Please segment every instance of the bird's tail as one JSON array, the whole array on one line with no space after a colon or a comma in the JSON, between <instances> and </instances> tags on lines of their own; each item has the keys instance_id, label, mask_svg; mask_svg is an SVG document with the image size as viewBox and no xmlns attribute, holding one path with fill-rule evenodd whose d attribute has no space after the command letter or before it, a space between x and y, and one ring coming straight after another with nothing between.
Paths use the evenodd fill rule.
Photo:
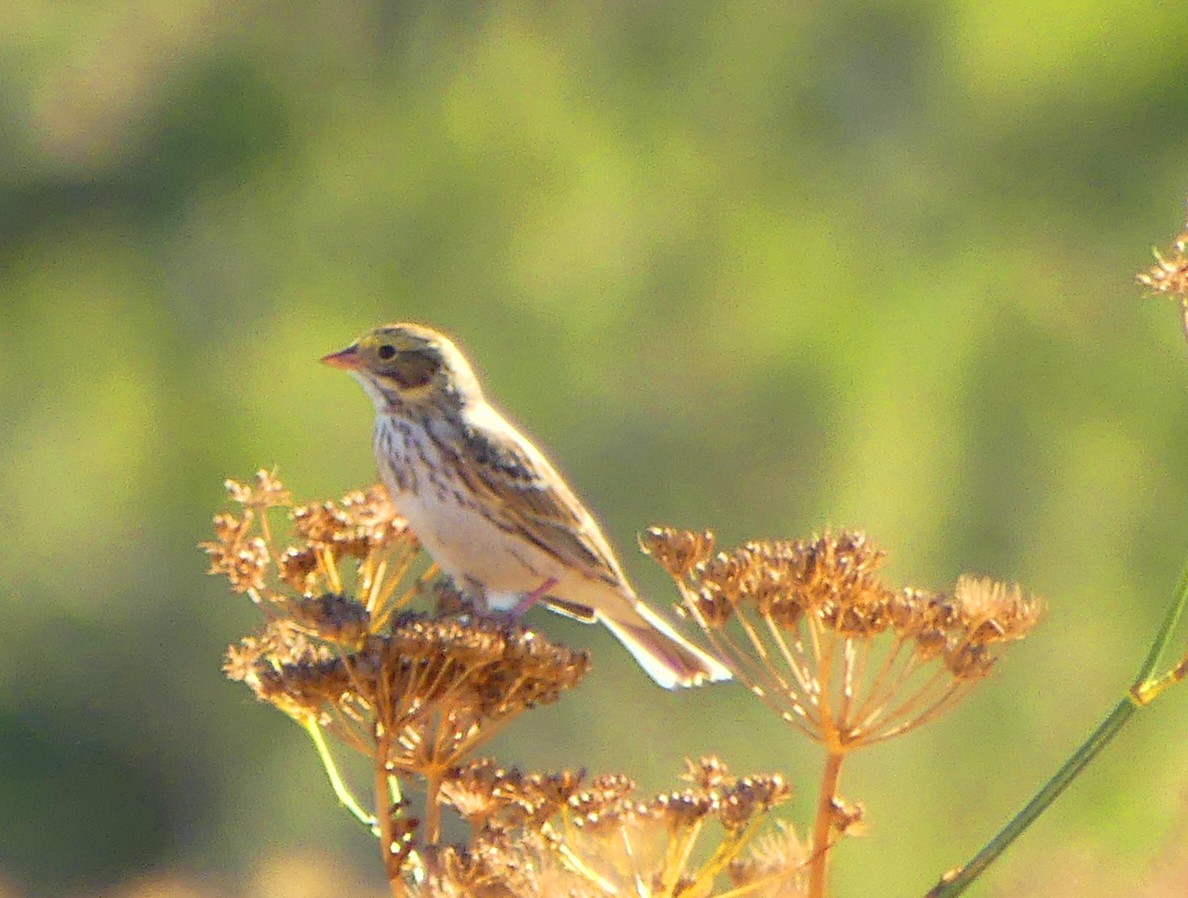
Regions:
<instances>
[{"instance_id":1,"label":"bird's tail","mask_svg":"<svg viewBox=\"0 0 1188 898\"><path fill-rule=\"evenodd\" d=\"M731 678L731 673L722 663L686 641L664 619L636 599L630 606L617 608L614 618L601 612L598 617L623 644L654 681L664 688L688 687Z\"/></svg>"}]
</instances>

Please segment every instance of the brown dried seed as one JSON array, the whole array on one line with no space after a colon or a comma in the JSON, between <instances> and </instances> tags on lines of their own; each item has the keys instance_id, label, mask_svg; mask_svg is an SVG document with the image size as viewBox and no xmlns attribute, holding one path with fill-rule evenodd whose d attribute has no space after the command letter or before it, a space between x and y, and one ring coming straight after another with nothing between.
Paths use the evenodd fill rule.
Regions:
<instances>
[{"instance_id":1,"label":"brown dried seed","mask_svg":"<svg viewBox=\"0 0 1188 898\"><path fill-rule=\"evenodd\" d=\"M653 558L675 579L681 579L695 567L708 559L713 552L715 544L714 534L708 530L699 532L667 527L651 526L640 535L639 542L642 551Z\"/></svg>"}]
</instances>

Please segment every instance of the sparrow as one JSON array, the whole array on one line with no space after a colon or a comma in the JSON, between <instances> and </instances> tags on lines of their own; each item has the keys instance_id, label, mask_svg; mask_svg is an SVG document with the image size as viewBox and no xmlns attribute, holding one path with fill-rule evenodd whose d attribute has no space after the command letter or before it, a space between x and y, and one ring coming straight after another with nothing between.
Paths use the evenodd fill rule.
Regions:
<instances>
[{"instance_id":1,"label":"sparrow","mask_svg":"<svg viewBox=\"0 0 1188 898\"><path fill-rule=\"evenodd\" d=\"M449 337L419 324L397 323L374 328L341 351L325 356L321 362L349 372L359 383L375 407L373 446L380 477L396 506L439 567L482 609L520 616L538 602L582 622L603 622L659 686L670 688L730 679L730 671L719 661L688 642L636 595L595 518L537 446L489 403L469 361Z\"/></svg>"}]
</instances>

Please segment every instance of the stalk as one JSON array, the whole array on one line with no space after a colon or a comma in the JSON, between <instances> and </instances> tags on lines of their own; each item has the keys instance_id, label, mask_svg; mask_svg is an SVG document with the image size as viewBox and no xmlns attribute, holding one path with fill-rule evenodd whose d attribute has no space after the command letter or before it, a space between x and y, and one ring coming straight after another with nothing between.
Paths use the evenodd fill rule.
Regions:
<instances>
[{"instance_id":1,"label":"stalk","mask_svg":"<svg viewBox=\"0 0 1188 898\"><path fill-rule=\"evenodd\" d=\"M844 757L843 753L830 751L827 755L819 794L812 846L813 852L810 869L809 898L823 898L826 894L830 840L841 767Z\"/></svg>"},{"instance_id":2,"label":"stalk","mask_svg":"<svg viewBox=\"0 0 1188 898\"><path fill-rule=\"evenodd\" d=\"M1136 711L1147 707L1168 688L1188 676L1188 658L1183 659L1159 676L1154 673L1177 628L1188 601L1188 561L1182 570L1171 601L1149 651L1132 686L1110 713L1051 779L1047 782L1012 820L965 865L944 875L939 883L926 894L925 898L951 898L962 893L1052 803L1131 719Z\"/></svg>"}]
</instances>

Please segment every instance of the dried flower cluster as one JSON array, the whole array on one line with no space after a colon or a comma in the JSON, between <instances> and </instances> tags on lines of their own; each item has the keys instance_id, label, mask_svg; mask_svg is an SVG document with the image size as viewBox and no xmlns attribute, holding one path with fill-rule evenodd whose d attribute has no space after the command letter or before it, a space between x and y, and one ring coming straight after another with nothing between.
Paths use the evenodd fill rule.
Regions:
<instances>
[{"instance_id":1,"label":"dried flower cluster","mask_svg":"<svg viewBox=\"0 0 1188 898\"><path fill-rule=\"evenodd\" d=\"M1172 253L1166 258L1157 250L1153 251L1156 261L1155 265L1136 275L1136 281L1149 289L1152 293L1177 297L1180 304L1182 322L1185 338L1188 339L1188 221L1184 229L1173 241Z\"/></svg>"},{"instance_id":2,"label":"dried flower cluster","mask_svg":"<svg viewBox=\"0 0 1188 898\"><path fill-rule=\"evenodd\" d=\"M313 719L368 755L374 753L375 727L389 736L386 762L389 769L441 774L493 734L497 727L527 708L554 701L562 691L578 684L589 667L588 655L548 643L532 631L492 620L465 616L426 617L404 613L396 618L388 632L369 635L352 651L335 650L332 637L310 638L295 628L272 624L261 637L247 638L230 650L227 667L229 677L246 682L261 699L270 702L300 720ZM309 604L324 603L331 608L344 603L343 597L330 595ZM331 612L331 635L341 632L339 615Z\"/></svg>"},{"instance_id":3,"label":"dried flower cluster","mask_svg":"<svg viewBox=\"0 0 1188 898\"><path fill-rule=\"evenodd\" d=\"M626 777L523 773L471 758L488 739L525 710L554 700L581 681L589 667L589 655L559 646L506 619L477 616L443 585L433 590L439 601L435 614L415 613L408 606L432 572L415 539L380 487L350 494L339 501L295 506L276 476L260 471L251 485L228 481L226 490L241 510L215 517L215 540L204 544L213 572L227 577L233 591L248 595L267 617L262 629L227 649L225 673L303 725L313 737L341 800L378 836L393 895L457 896L710 895L800 896L805 855L790 828L756 841L759 823L790 791L778 775L734 778L716 758L690 765L687 788L646 801L637 800ZM370 813L340 777L323 732L370 758L374 775ZM463 845L443 842L443 809L457 814L470 833ZM415 790L425 796L416 815L407 796ZM276 535L282 525L293 544L282 546Z\"/></svg>"},{"instance_id":4,"label":"dried flower cluster","mask_svg":"<svg viewBox=\"0 0 1188 898\"><path fill-rule=\"evenodd\" d=\"M295 596L309 597L321 594L342 594L349 588L379 629L388 615L411 600L416 588L395 595L418 556L419 544L381 486L346 494L340 501L294 506L288 491L272 473L260 469L250 484L229 480L224 484L231 500L241 506L240 514L220 513L214 517L215 540L200 544L210 558L210 573L226 575L234 592L247 594L255 604L284 606L287 614ZM279 548L270 515L284 514L296 543ZM435 571L430 565L420 579L424 583Z\"/></svg>"},{"instance_id":5,"label":"dried flower cluster","mask_svg":"<svg viewBox=\"0 0 1188 898\"><path fill-rule=\"evenodd\" d=\"M521 712L551 701L580 682L589 667L588 655L551 644L522 626L450 610L431 617L405 609L434 568L420 558L419 545L380 487L347 495L342 500L294 507L288 493L274 476L261 470L251 485L227 481L228 496L242 507L240 514L220 513L214 520L216 540L202 544L211 559L211 572L226 576L234 592L247 594L267 615L263 629L228 648L224 672L305 726L322 747L321 731L328 731L372 760L376 773L374 814L366 815L352 797L341 796L381 837L391 879L398 880L421 844L432 845L440 840L439 788L446 774ZM424 825L405 814L403 787L425 787ZM280 549L275 536L277 509L285 511L294 543ZM340 781L327 751L322 753L334 782ZM411 574L418 566L425 569L418 579Z\"/></svg>"},{"instance_id":6,"label":"dried flower cluster","mask_svg":"<svg viewBox=\"0 0 1188 898\"><path fill-rule=\"evenodd\" d=\"M414 893L419 896L636 896L640 898L676 898L680 896L750 895L759 898L797 898L804 895L805 852L790 827L782 827L759 839L754 837L770 810L787 799L790 789L779 774L734 778L718 758L708 757L688 764L686 788L642 801L633 797L634 785L623 776L603 776L586 783L582 774L568 773L547 777L499 769L489 761L479 761L453 771L442 787L442 797L471 822L475 836L468 849L446 848L436 855L430 875Z\"/></svg>"},{"instance_id":7,"label":"dried flower cluster","mask_svg":"<svg viewBox=\"0 0 1188 898\"><path fill-rule=\"evenodd\" d=\"M842 531L800 541L758 541L720 552L712 533L652 527L641 538L641 545L677 582L685 607L738 678L782 717L822 745L826 755L809 852L808 896L824 896L830 851L840 837L863 831L863 809L838 795L842 763L851 751L908 732L950 708L990 671L1003 645L1026 636L1039 617L1039 604L1016 587L970 577L960 577L950 594L891 588L879 576L885 555L860 532Z\"/></svg>"},{"instance_id":8,"label":"dried flower cluster","mask_svg":"<svg viewBox=\"0 0 1188 898\"><path fill-rule=\"evenodd\" d=\"M879 576L885 555L860 532L843 531L804 541L757 541L719 552L712 534L655 527L643 534L641 545L678 583L686 608L740 679L788 720L834 752L842 753L892 737L925 722L950 707L991 669L1003 645L1026 636L1039 617L1039 604L1014 586L963 576L949 594L888 587Z\"/></svg>"}]
</instances>

